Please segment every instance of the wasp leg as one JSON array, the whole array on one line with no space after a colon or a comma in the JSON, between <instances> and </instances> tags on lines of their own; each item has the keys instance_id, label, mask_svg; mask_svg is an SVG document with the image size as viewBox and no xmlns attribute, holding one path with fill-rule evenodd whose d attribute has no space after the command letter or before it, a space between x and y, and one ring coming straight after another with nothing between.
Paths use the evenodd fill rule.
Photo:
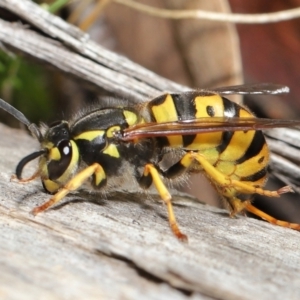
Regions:
<instances>
[{"instance_id":1,"label":"wasp leg","mask_svg":"<svg viewBox=\"0 0 300 300\"><path fill-rule=\"evenodd\" d=\"M166 205L167 207L169 222L171 229L174 234L178 239L183 241L187 241L187 236L181 232L178 226L173 209L172 202L171 203L172 198L170 194L162 180L155 166L151 164L146 164L144 168L144 172L140 180L140 184L145 187L147 182L147 185L153 181L154 184L162 199Z\"/></svg>"},{"instance_id":2,"label":"wasp leg","mask_svg":"<svg viewBox=\"0 0 300 300\"><path fill-rule=\"evenodd\" d=\"M246 210L266 221L272 224L278 225L278 226L290 228L296 230L300 230L300 224L295 223L291 223L286 221L279 220L269 215L252 205L250 200L243 201L235 197L230 199L226 197L226 199L230 204L231 208L232 206L232 211L230 215L233 217L235 214L240 212L244 210Z\"/></svg>"},{"instance_id":3,"label":"wasp leg","mask_svg":"<svg viewBox=\"0 0 300 300\"><path fill-rule=\"evenodd\" d=\"M37 207L33 209L32 214L36 215L37 214L46 210L61 200L69 193L79 188L90 176L94 175L94 183L98 186L103 183L106 179L106 175L102 167L102 166L97 163L94 163L77 174L64 186L52 197L46 202L40 206Z\"/></svg>"},{"instance_id":4,"label":"wasp leg","mask_svg":"<svg viewBox=\"0 0 300 300\"><path fill-rule=\"evenodd\" d=\"M11 177L11 180L17 180L19 184L20 183L27 183L39 177L40 175L40 173L38 169L33 175L27 178L23 179L18 179L16 175L14 173Z\"/></svg>"},{"instance_id":5,"label":"wasp leg","mask_svg":"<svg viewBox=\"0 0 300 300\"><path fill-rule=\"evenodd\" d=\"M212 165L201 155L195 152L190 152L186 154L180 161L181 164L187 168L188 168L194 160L198 161L208 175L215 183L221 187L225 187L234 188L237 192L247 194L258 194L263 195L269 197L279 197L282 193L293 192L292 187L288 186L283 187L276 191L265 190L262 188L258 187L236 180L230 178L219 171Z\"/></svg>"},{"instance_id":6,"label":"wasp leg","mask_svg":"<svg viewBox=\"0 0 300 300\"><path fill-rule=\"evenodd\" d=\"M271 197L278 197L282 194L288 192L293 192L290 186L286 186L276 191L270 191L247 184L237 180L230 179L225 175L220 172L213 166L202 156L197 153L189 152L180 160L179 164L187 168L189 167L194 160L198 161L206 172L216 184L216 187L219 191L225 198L229 204L232 210L230 215L233 217L236 214L246 210L273 224L297 230L300 230L300 224L294 223L290 223L285 221L279 220L269 215L258 209L252 205L250 200L243 201L233 196L237 192L247 194L253 194L255 193ZM235 189L232 191L228 191L231 196L227 196L225 191L225 189L223 193L222 189L227 187Z\"/></svg>"},{"instance_id":7,"label":"wasp leg","mask_svg":"<svg viewBox=\"0 0 300 300\"><path fill-rule=\"evenodd\" d=\"M287 222L288 221L279 220L267 214L253 206L249 201L247 204L246 202L245 209L248 211L258 216L263 219L272 224L278 225L278 226L290 228L296 230L300 230L300 224Z\"/></svg>"}]
</instances>

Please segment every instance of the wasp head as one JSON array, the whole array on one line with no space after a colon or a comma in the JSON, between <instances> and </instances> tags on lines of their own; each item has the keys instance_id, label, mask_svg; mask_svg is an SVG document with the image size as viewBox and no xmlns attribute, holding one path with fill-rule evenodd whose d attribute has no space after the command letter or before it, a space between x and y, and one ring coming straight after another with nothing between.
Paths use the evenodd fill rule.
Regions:
<instances>
[{"instance_id":1,"label":"wasp head","mask_svg":"<svg viewBox=\"0 0 300 300\"><path fill-rule=\"evenodd\" d=\"M71 140L69 126L66 121L59 121L52 124L46 131L40 140L41 150L33 153L27 156L20 161L16 169L16 175L18 179L21 179L22 172L26 164L39 156L39 165L37 173L41 178L45 190L50 193L55 193L59 188L65 184L78 168L79 158L79 153L75 142Z\"/></svg>"}]
</instances>

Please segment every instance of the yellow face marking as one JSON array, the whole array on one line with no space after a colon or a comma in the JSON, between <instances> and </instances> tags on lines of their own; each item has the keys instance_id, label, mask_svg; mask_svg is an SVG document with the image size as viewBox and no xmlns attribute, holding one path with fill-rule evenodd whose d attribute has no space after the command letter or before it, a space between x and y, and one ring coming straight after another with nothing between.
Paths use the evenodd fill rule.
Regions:
<instances>
[{"instance_id":1,"label":"yellow face marking","mask_svg":"<svg viewBox=\"0 0 300 300\"><path fill-rule=\"evenodd\" d=\"M71 140L72 152L72 157L67 169L66 168L65 172L55 181L61 184L61 186L68 182L73 175L76 170L77 170L79 162L79 151L77 146L75 142Z\"/></svg>"},{"instance_id":2,"label":"yellow face marking","mask_svg":"<svg viewBox=\"0 0 300 300\"><path fill-rule=\"evenodd\" d=\"M113 126L109 128L106 132L106 136L109 138L110 138L114 137L114 133L115 131L119 131L121 129L120 126Z\"/></svg>"},{"instance_id":3,"label":"yellow face marking","mask_svg":"<svg viewBox=\"0 0 300 300\"><path fill-rule=\"evenodd\" d=\"M168 94L165 99L164 102L158 105L156 105L151 108L154 116L157 122L157 123L168 122L177 121L178 119L177 111L176 110L173 100L172 96Z\"/></svg>"},{"instance_id":4,"label":"yellow face marking","mask_svg":"<svg viewBox=\"0 0 300 300\"><path fill-rule=\"evenodd\" d=\"M43 182L48 192L49 191L51 193L53 193L57 191L60 187L60 185L49 179L45 179L44 181L43 179Z\"/></svg>"},{"instance_id":5,"label":"yellow face marking","mask_svg":"<svg viewBox=\"0 0 300 300\"><path fill-rule=\"evenodd\" d=\"M100 136L102 136L106 133L105 132L104 130L90 130L92 131L87 131L80 134L74 138L75 140L79 139L83 139L86 140L91 141Z\"/></svg>"},{"instance_id":6,"label":"yellow face marking","mask_svg":"<svg viewBox=\"0 0 300 300\"><path fill-rule=\"evenodd\" d=\"M51 149L55 146L54 145L52 142L44 141L41 143L41 148L44 148Z\"/></svg>"},{"instance_id":7,"label":"yellow face marking","mask_svg":"<svg viewBox=\"0 0 300 300\"><path fill-rule=\"evenodd\" d=\"M119 158L120 156L119 152L116 146L117 145L111 144L107 145L109 146L102 152L113 157Z\"/></svg>"},{"instance_id":8,"label":"yellow face marking","mask_svg":"<svg viewBox=\"0 0 300 300\"><path fill-rule=\"evenodd\" d=\"M124 116L128 125L131 126L136 124L138 120L138 119L137 115L133 112L126 110L124 110L123 113Z\"/></svg>"},{"instance_id":9,"label":"yellow face marking","mask_svg":"<svg viewBox=\"0 0 300 300\"><path fill-rule=\"evenodd\" d=\"M47 166L48 160L46 157L41 157L40 161L39 162L39 168L42 180L47 190L52 193L56 192L57 190L68 182L73 175L76 170L77 170L79 162L79 153L78 148L75 142L71 140L70 142L72 147L72 157L70 162L67 168L64 172L59 178L55 180L55 182L49 179L49 175ZM58 148L54 148L52 149L56 149ZM54 159L53 157L50 159ZM51 151L50 154L51 156Z\"/></svg>"},{"instance_id":10,"label":"yellow face marking","mask_svg":"<svg viewBox=\"0 0 300 300\"><path fill-rule=\"evenodd\" d=\"M45 156L41 156L40 160L39 161L39 168L42 180L45 181L42 179L47 179L49 175L48 176L47 162L47 158Z\"/></svg>"},{"instance_id":11,"label":"yellow face marking","mask_svg":"<svg viewBox=\"0 0 300 300\"><path fill-rule=\"evenodd\" d=\"M57 147L53 147L55 148L51 148L49 154L49 159L58 161L59 160L61 159L61 155Z\"/></svg>"},{"instance_id":12,"label":"yellow face marking","mask_svg":"<svg viewBox=\"0 0 300 300\"><path fill-rule=\"evenodd\" d=\"M76 144L73 140L69 141L71 142L72 148L72 158L68 168L69 171L71 168L72 174L75 167L76 168L76 170L79 162L79 152L78 148Z\"/></svg>"}]
</instances>

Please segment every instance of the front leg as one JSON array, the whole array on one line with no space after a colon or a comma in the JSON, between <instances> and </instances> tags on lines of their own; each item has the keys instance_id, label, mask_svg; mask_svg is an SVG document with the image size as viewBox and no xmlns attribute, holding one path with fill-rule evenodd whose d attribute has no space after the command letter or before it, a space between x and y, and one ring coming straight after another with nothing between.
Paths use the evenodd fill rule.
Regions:
<instances>
[{"instance_id":1,"label":"front leg","mask_svg":"<svg viewBox=\"0 0 300 300\"><path fill-rule=\"evenodd\" d=\"M90 176L94 175L94 183L97 187L106 183L106 175L102 166L97 163L95 163L83 170L77 174L64 186L46 202L40 206L37 207L32 210L32 214L35 215L46 210L61 200L69 193L79 188Z\"/></svg>"}]
</instances>

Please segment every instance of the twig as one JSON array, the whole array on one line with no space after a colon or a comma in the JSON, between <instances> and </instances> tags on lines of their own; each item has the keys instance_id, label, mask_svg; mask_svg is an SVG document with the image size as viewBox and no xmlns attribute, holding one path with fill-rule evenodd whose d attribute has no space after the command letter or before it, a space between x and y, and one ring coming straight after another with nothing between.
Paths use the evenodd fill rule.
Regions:
<instances>
[{"instance_id":1,"label":"twig","mask_svg":"<svg viewBox=\"0 0 300 300\"><path fill-rule=\"evenodd\" d=\"M177 19L200 19L218 22L242 23L247 24L261 24L285 21L298 18L300 17L300 8L296 8L277 12L257 14L240 14L212 12L200 10L171 10L167 9L157 8L130 0L113 0L114 2L130 7L134 9L156 17L164 18Z\"/></svg>"}]
</instances>

